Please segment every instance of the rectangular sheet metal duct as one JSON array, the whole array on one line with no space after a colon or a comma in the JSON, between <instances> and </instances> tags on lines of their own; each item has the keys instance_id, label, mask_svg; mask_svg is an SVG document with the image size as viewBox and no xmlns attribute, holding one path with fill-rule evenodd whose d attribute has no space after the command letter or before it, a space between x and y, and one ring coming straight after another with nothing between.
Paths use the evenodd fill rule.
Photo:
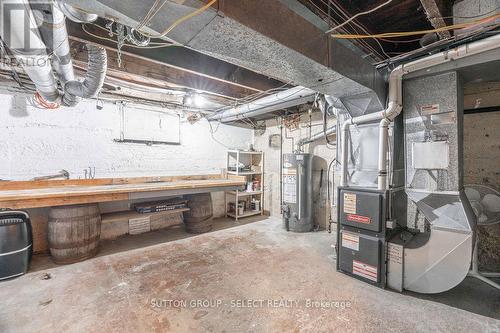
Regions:
<instances>
[{"instance_id":1,"label":"rectangular sheet metal duct","mask_svg":"<svg viewBox=\"0 0 500 333\"><path fill-rule=\"evenodd\" d=\"M168 34L169 38L195 50L265 75L298 85L346 100L360 95L369 96L368 100L373 111L382 109L385 105L386 84L382 76L370 63L369 59L365 58L361 51L349 43L332 40L324 32L329 28L322 20L315 16L304 6L287 0L255 0L251 1L231 0L218 1L218 10L212 8L184 22ZM112 19L135 28L154 4L154 0L137 1L133 0L65 0L65 2L103 17ZM201 7L202 2L193 0L180 3L168 0L151 21L145 31L155 34L162 31L181 17Z\"/></svg>"}]
</instances>

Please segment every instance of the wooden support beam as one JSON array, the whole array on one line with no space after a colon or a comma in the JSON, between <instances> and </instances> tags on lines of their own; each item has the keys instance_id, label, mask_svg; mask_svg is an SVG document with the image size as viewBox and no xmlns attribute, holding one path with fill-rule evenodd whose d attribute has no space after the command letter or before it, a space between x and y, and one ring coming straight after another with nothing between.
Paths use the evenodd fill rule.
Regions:
<instances>
[{"instance_id":1,"label":"wooden support beam","mask_svg":"<svg viewBox=\"0 0 500 333\"><path fill-rule=\"evenodd\" d=\"M216 96L232 99L241 98L257 92L240 86L230 85L225 82L213 79L194 73L178 69L178 68L144 58L131 53L122 51L121 60L122 62L120 68L117 61L118 55L116 50L111 47L103 46L107 49L108 59L108 75L112 77L129 81L133 83L144 85L152 85L163 88L194 89ZM84 46L88 41L70 36L72 55L75 65L81 69L86 68L87 56Z\"/></svg>"},{"instance_id":2,"label":"wooden support beam","mask_svg":"<svg viewBox=\"0 0 500 333\"><path fill-rule=\"evenodd\" d=\"M433 27L437 29L442 28L446 26L446 24L443 18L442 12L436 0L420 0L421 3L426 13L428 19ZM450 32L448 31L440 31L442 32L437 32L438 36L442 39L451 37Z\"/></svg>"}]
</instances>

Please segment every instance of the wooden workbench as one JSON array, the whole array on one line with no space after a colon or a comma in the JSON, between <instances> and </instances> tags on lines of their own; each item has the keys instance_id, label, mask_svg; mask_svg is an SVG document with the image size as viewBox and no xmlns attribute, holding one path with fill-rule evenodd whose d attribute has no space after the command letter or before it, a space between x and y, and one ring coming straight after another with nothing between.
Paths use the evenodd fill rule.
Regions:
<instances>
[{"instance_id":1,"label":"wooden workbench","mask_svg":"<svg viewBox=\"0 0 500 333\"><path fill-rule=\"evenodd\" d=\"M205 192L235 190L245 185L245 178L231 175L224 179L219 173L210 175L155 177L125 178L112 178L77 180L14 181L8 181L0 182L0 208L20 209L69 205L138 199L142 199Z\"/></svg>"}]
</instances>

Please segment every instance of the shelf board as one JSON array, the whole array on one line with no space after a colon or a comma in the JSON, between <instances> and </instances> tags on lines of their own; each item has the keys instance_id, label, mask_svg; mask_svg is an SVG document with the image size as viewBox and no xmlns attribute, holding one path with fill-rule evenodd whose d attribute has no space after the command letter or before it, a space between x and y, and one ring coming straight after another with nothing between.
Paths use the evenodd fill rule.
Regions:
<instances>
[{"instance_id":1,"label":"shelf board","mask_svg":"<svg viewBox=\"0 0 500 333\"><path fill-rule=\"evenodd\" d=\"M258 215L262 213L262 210L257 210L259 211L254 211L244 212L244 214L236 216L236 215L237 214L228 212L227 215L234 218L242 218L251 216Z\"/></svg>"},{"instance_id":2,"label":"shelf board","mask_svg":"<svg viewBox=\"0 0 500 333\"><path fill-rule=\"evenodd\" d=\"M238 193L238 196L245 196L258 195L262 194L262 191L254 191L250 192L246 191L228 191L226 192L235 195Z\"/></svg>"},{"instance_id":3,"label":"shelf board","mask_svg":"<svg viewBox=\"0 0 500 333\"><path fill-rule=\"evenodd\" d=\"M167 210L158 212L144 213L139 213L134 210L109 213L101 214L101 223L105 224L106 223L111 223L117 221L124 221L124 220L128 221L129 219L145 217L152 216L150 217L168 215L172 214L185 212L191 210L188 208L178 208L180 209Z\"/></svg>"},{"instance_id":4,"label":"shelf board","mask_svg":"<svg viewBox=\"0 0 500 333\"><path fill-rule=\"evenodd\" d=\"M258 175L262 174L262 172L254 171L249 171L241 172L237 173L236 171L229 171L226 173L233 175L239 175L243 176L244 175Z\"/></svg>"},{"instance_id":5,"label":"shelf board","mask_svg":"<svg viewBox=\"0 0 500 333\"><path fill-rule=\"evenodd\" d=\"M228 153L233 153L235 154L239 152L241 154L247 154L260 155L264 153L260 151L242 151L232 150L228 150Z\"/></svg>"}]
</instances>

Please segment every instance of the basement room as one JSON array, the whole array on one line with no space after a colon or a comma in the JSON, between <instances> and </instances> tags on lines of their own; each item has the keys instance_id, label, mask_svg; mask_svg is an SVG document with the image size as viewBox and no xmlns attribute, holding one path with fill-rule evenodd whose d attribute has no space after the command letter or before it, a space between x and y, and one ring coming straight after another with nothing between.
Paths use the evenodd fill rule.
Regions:
<instances>
[{"instance_id":1,"label":"basement room","mask_svg":"<svg viewBox=\"0 0 500 333\"><path fill-rule=\"evenodd\" d=\"M0 333L93 332L500 332L500 0L0 0Z\"/></svg>"}]
</instances>

